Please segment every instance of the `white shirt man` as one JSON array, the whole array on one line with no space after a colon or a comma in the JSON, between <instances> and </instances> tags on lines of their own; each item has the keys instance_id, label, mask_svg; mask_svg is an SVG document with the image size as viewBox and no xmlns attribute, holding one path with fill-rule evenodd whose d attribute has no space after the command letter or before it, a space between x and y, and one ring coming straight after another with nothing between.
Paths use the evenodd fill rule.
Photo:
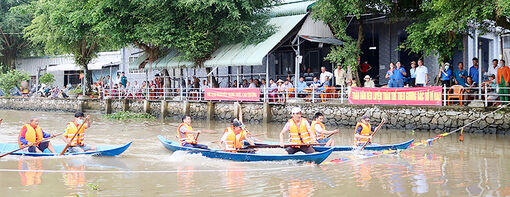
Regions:
<instances>
[{"instance_id":1,"label":"white shirt man","mask_svg":"<svg viewBox=\"0 0 510 197\"><path fill-rule=\"evenodd\" d=\"M497 71L499 68L500 67L498 63L500 62L496 59L493 60L493 65L490 65L488 69L488 72L485 74L488 76L494 75L495 76L497 75Z\"/></svg>"},{"instance_id":2,"label":"white shirt man","mask_svg":"<svg viewBox=\"0 0 510 197\"><path fill-rule=\"evenodd\" d=\"M417 87L425 87L427 86L428 78L428 68L423 65L423 61L421 60L418 61L418 66L416 69L416 78L415 82Z\"/></svg>"},{"instance_id":3,"label":"white shirt man","mask_svg":"<svg viewBox=\"0 0 510 197\"><path fill-rule=\"evenodd\" d=\"M333 76L334 75L330 72L326 71L326 68L325 67L321 67L320 82L321 84L325 82L326 80L326 76L330 78L330 80Z\"/></svg>"},{"instance_id":4,"label":"white shirt man","mask_svg":"<svg viewBox=\"0 0 510 197\"><path fill-rule=\"evenodd\" d=\"M339 65L338 65L334 72L335 80L335 85L338 86L345 86L346 73L344 69Z\"/></svg>"}]
</instances>

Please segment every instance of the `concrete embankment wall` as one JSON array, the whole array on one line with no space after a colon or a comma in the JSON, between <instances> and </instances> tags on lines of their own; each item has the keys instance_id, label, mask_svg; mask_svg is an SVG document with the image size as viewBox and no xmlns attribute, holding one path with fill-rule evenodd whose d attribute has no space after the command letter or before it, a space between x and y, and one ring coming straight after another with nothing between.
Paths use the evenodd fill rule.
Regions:
<instances>
[{"instance_id":1,"label":"concrete embankment wall","mask_svg":"<svg viewBox=\"0 0 510 197\"><path fill-rule=\"evenodd\" d=\"M158 117L173 117L188 114L195 118L204 119L211 119L223 121L230 121L233 117L237 117L239 113L239 105L242 110L244 121L256 124L268 121L285 123L290 117L290 110L294 107L302 107L304 117L311 119L316 112L322 112L325 116L325 124L330 126L353 127L362 115L367 114L371 116L372 124L378 124L382 118L388 119L385 128L442 132L461 127L495 110L495 108L450 107L438 106L385 106L363 105L313 103L297 103L281 105L272 105L260 103L205 102L159 101L131 100L71 100L36 98L0 98L0 109L51 111L65 111L72 112L80 110L107 113L113 113L123 111L128 111L136 113L148 113ZM500 134L510 134L510 108L505 108L465 128L465 132Z\"/></svg>"}]
</instances>

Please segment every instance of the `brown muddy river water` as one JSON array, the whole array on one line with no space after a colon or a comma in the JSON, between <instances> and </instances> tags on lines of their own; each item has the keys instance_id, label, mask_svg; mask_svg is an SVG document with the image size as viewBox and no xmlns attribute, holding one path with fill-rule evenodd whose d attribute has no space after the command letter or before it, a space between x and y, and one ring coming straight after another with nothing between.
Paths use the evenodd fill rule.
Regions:
<instances>
[{"instance_id":1,"label":"brown muddy river water","mask_svg":"<svg viewBox=\"0 0 510 197\"><path fill-rule=\"evenodd\" d=\"M482 135L465 134L465 142L459 142L456 134L445 137L429 146L421 146L398 153L362 159L358 159L353 152L334 152L326 161L342 158L355 158L351 161L336 163L330 162L320 165L301 164L292 162L258 162L248 163L211 159L196 155L188 155L181 152L172 153L165 149L157 139L158 134L174 138L178 124L178 120L124 121L105 120L99 114L92 115L93 125L87 132L87 140L90 145L110 144L121 145L133 140L131 147L119 157L72 156L39 158L16 156L7 156L0 159L0 196L230 196L234 195L251 196L446 196L510 196L510 136ZM0 129L0 143L16 143L21 126L32 117L39 117L41 126L45 131L62 132L66 122L72 120L73 114L69 113L14 111L0 111L0 118L4 119ZM398 143L411 139L422 140L434 137L436 133L392 130L381 130L373 140L379 144ZM276 141L282 124L246 124L254 134L263 134L259 139ZM225 122L196 120L192 123L195 128L210 129L221 131L229 124ZM339 145L352 145L353 128L340 128L340 134L333 137ZM219 140L222 132L214 134L201 134L198 142L217 147L209 142ZM283 150L271 149L264 152L281 153ZM59 139L53 139L52 144L65 144Z\"/></svg>"}]
</instances>

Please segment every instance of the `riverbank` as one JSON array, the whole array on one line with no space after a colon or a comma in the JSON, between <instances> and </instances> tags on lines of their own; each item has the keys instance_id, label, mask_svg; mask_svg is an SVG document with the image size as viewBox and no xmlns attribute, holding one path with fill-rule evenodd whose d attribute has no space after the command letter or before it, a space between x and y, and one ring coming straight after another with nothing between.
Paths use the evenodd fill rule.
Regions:
<instances>
[{"instance_id":1,"label":"riverbank","mask_svg":"<svg viewBox=\"0 0 510 197\"><path fill-rule=\"evenodd\" d=\"M293 103L284 104L250 103L216 102L157 101L137 100L61 99L34 98L0 98L0 109L6 109L40 111L64 111L69 112L80 111L97 112L106 114L124 111L136 113L146 113L161 118L176 117L184 114L188 114L195 118L225 121L230 121L233 117L237 117L239 113L239 104L243 114L244 121L254 124L265 122L277 122L282 123L288 120L290 109L294 107L301 107L303 111L303 117L312 118L315 112L322 112L325 116L325 124L330 126L353 127L358 119L363 115L370 115L373 124L377 124L382 118L387 118L385 128L424 131L444 132L463 126L480 118L491 112L497 108L480 108L461 106L395 106L373 105L360 105L325 103ZM465 128L464 132L495 134L510 134L510 109L503 109Z\"/></svg>"}]
</instances>

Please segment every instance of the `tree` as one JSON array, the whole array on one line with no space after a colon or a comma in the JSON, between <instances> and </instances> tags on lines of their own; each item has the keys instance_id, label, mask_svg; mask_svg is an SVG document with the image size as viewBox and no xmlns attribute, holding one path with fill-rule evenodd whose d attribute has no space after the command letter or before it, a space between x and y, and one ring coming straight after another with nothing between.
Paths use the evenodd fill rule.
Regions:
<instances>
[{"instance_id":1,"label":"tree","mask_svg":"<svg viewBox=\"0 0 510 197\"><path fill-rule=\"evenodd\" d=\"M43 84L47 84L45 85L51 86L55 80L54 75L50 73L47 73L43 74L40 78L40 82Z\"/></svg>"},{"instance_id":2,"label":"tree","mask_svg":"<svg viewBox=\"0 0 510 197\"><path fill-rule=\"evenodd\" d=\"M165 53L165 49L177 49L182 55L181 59L193 61L200 67L219 46L231 43L240 42L251 43L259 41L270 35L273 31L267 24L268 17L263 12L275 2L271 0L256 0L252 1L220 0L211 1L207 0L190 0L184 1L140 0L127 1L119 0L98 0L96 8L106 15L108 19L103 21L103 30L119 36L117 40L124 44L134 44L145 51L149 56L149 65Z\"/></svg>"},{"instance_id":3,"label":"tree","mask_svg":"<svg viewBox=\"0 0 510 197\"><path fill-rule=\"evenodd\" d=\"M87 67L88 63L96 56L99 51L117 47L115 46L111 38L116 36L104 34L100 30L101 21L106 19L102 13L98 13L96 7L96 0L83 0L79 1L71 0L46 0L35 2L28 8L33 14L34 18L29 26L24 31L28 39L36 44L41 44L46 52L50 54L72 54L75 62L78 65L86 72L87 85L91 85L92 76Z\"/></svg>"},{"instance_id":4,"label":"tree","mask_svg":"<svg viewBox=\"0 0 510 197\"><path fill-rule=\"evenodd\" d=\"M505 29L510 29L510 1L506 0L472 0L468 1L460 0L433 0L429 1L423 1L420 6L421 14L414 18L415 22L405 30L410 34L403 46L413 52L420 52L426 55L439 55L439 61L447 61L451 59L453 52L462 46L462 38L465 36L473 36L473 29L478 29L482 33L495 30L495 27L501 27Z\"/></svg>"},{"instance_id":5,"label":"tree","mask_svg":"<svg viewBox=\"0 0 510 197\"><path fill-rule=\"evenodd\" d=\"M4 73L0 73L0 88L5 95L8 96L10 95L10 90L20 85L21 81L24 81L30 79L30 78L27 73L22 72L17 70L9 70Z\"/></svg>"},{"instance_id":6,"label":"tree","mask_svg":"<svg viewBox=\"0 0 510 197\"><path fill-rule=\"evenodd\" d=\"M30 15L24 13L16 12L15 10L11 10L11 8L22 5L26 5L35 0L2 0L0 3L0 65L4 65L3 70L0 70L0 72L15 68L15 60L20 56L30 53L33 48L29 43L29 41L23 38L23 29L29 25L32 19Z\"/></svg>"}]
</instances>

